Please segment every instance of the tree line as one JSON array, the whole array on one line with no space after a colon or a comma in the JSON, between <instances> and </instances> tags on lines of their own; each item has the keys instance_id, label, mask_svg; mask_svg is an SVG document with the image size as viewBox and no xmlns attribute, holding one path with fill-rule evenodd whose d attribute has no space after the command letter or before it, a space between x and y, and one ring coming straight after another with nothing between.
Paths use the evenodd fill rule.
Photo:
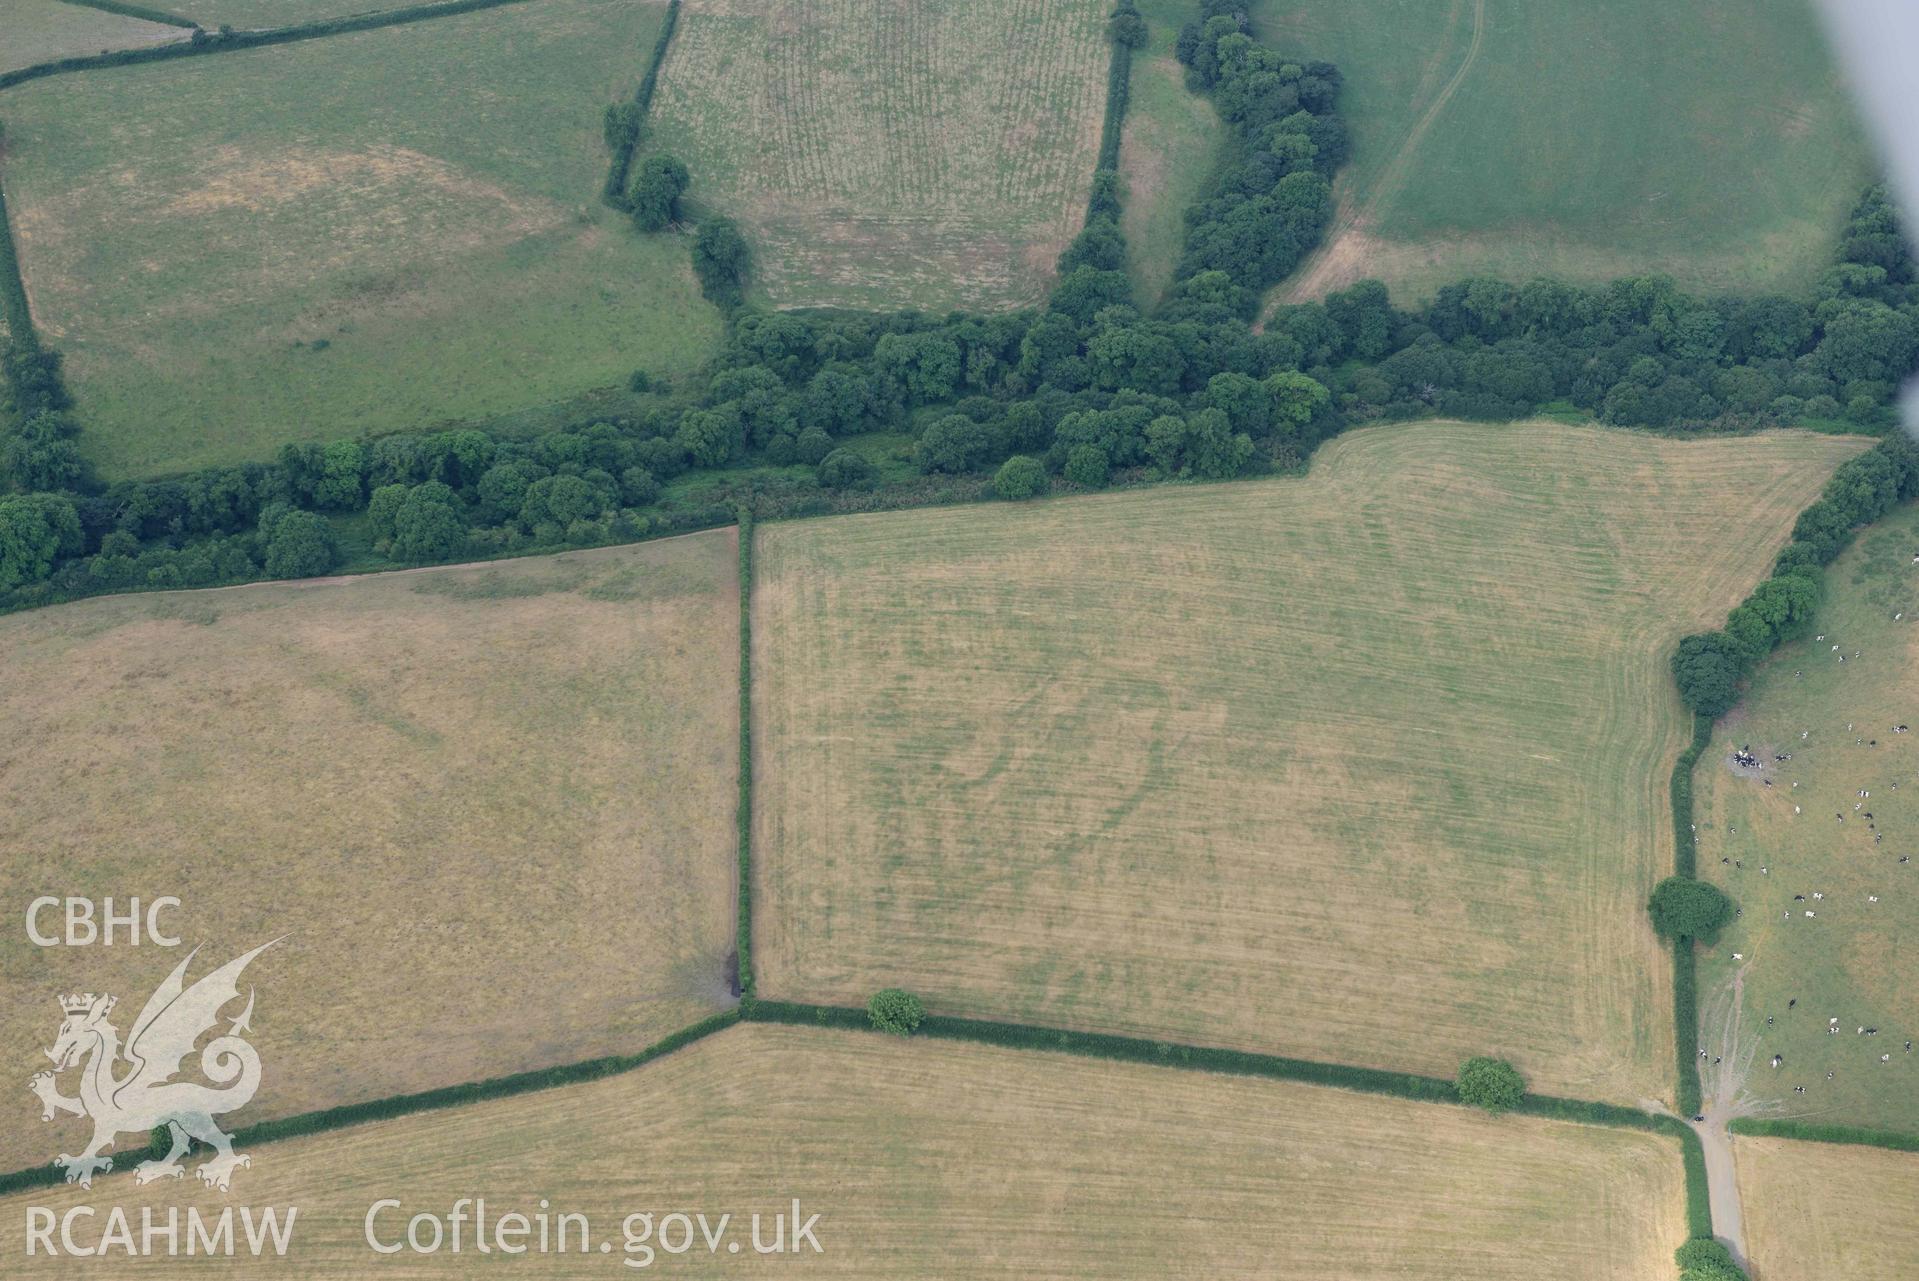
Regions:
<instances>
[{"instance_id":1,"label":"tree line","mask_svg":"<svg viewBox=\"0 0 1919 1281\"><path fill-rule=\"evenodd\" d=\"M328 572L339 564L338 519L361 512L381 555L406 564L587 545L730 522L741 504L768 516L999 495L1008 499L1152 479L1217 479L1297 468L1322 441L1355 424L1432 415L1511 419L1547 408L1580 409L1618 425L1694 433L1828 420L1880 432L1897 386L1919 353L1919 292L1893 207L1876 187L1855 208L1835 263L1809 297L1694 298L1656 275L1599 286L1473 279L1441 289L1429 303L1402 309L1376 281L1274 311L1254 330L1262 292L1318 240L1331 176L1347 151L1334 66L1283 60L1259 43L1243 8L1213 0L1177 44L1193 86L1216 101L1236 143L1192 208L1177 282L1155 306L1141 306L1127 272L1117 172L1097 171L1083 229L1059 257L1056 283L1042 308L1006 314L779 312L746 303L750 248L730 220L702 217L690 251L704 288L728 313L723 346L699 376L672 387L636 372L632 411L522 439L465 430L289 445L273 461L102 485L86 469L58 359L19 327L0 359L7 394L0 426L0 607L19 607L110 590L191 586ZM641 225L671 226L697 177L669 157L645 157L621 199ZM903 431L912 435L911 477L868 456L862 438ZM1686 648L1692 685L1724 681L1726 652L1717 639ZM1804 609L1788 582L1750 611L1767 618ZM617 149L640 127L629 113L608 114L607 143ZM1111 26L1116 44L1138 41L1137 14L1122 7ZM1869 508L1838 504L1807 521L1843 521Z\"/></svg>"}]
</instances>

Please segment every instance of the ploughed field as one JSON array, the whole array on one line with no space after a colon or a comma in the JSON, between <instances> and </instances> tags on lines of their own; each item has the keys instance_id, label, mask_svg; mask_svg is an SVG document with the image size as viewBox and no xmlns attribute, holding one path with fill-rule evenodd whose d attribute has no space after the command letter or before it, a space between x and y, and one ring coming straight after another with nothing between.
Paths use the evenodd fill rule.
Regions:
<instances>
[{"instance_id":1,"label":"ploughed field","mask_svg":"<svg viewBox=\"0 0 1919 1281\"><path fill-rule=\"evenodd\" d=\"M1040 302L1052 280L1054 260L1083 222L1106 102L1109 6L1090 0L992 0L960 6L868 0L686 0L663 69L643 147L676 155L689 166L693 207L737 218L753 247L755 292L775 306L825 305L883 310L1001 309Z\"/></svg>"}]
</instances>

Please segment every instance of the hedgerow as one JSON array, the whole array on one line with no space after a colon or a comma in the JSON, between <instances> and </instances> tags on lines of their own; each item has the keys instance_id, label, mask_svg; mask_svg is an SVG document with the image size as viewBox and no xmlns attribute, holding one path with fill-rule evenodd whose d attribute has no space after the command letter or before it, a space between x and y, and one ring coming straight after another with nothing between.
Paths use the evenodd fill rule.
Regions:
<instances>
[{"instance_id":1,"label":"hedgerow","mask_svg":"<svg viewBox=\"0 0 1919 1281\"><path fill-rule=\"evenodd\" d=\"M740 1022L740 1011L736 1008L717 1013L678 1031L631 1055L616 1055L305 1113L239 1128L230 1136L237 1146L250 1146L335 1130L369 1122L593 1081L628 1072ZM0 1175L0 1194L62 1182L60 1168L52 1163ZM154 1145L143 1151L122 1155L115 1163L124 1169L129 1158L164 1155L165 1147Z\"/></svg>"},{"instance_id":2,"label":"hedgerow","mask_svg":"<svg viewBox=\"0 0 1919 1281\"><path fill-rule=\"evenodd\" d=\"M740 607L738 790L736 819L737 833L736 969L741 996L751 997L755 989L752 962L752 842L753 786L751 618L751 603L754 569L754 516L750 508L742 507L738 515L738 567Z\"/></svg>"},{"instance_id":3,"label":"hedgerow","mask_svg":"<svg viewBox=\"0 0 1919 1281\"><path fill-rule=\"evenodd\" d=\"M1233 1050L1021 1024L926 1014L914 1033L917 1037L973 1042L1001 1047L1289 1081L1464 1107L1454 1081L1412 1074ZM1695 1235L1711 1235L1712 1228L1703 1147L1697 1135L1680 1120L1618 1105L1526 1093L1512 1110L1517 1114L1569 1122L1639 1130L1679 1139L1684 1153L1689 1222ZM754 999L740 1003L742 1021L870 1032L874 1029L865 1009L811 1003Z\"/></svg>"},{"instance_id":4,"label":"hedgerow","mask_svg":"<svg viewBox=\"0 0 1919 1281\"><path fill-rule=\"evenodd\" d=\"M71 3L118 15L140 19L155 23L191 29L198 29L200 24L193 19L121 0L67 0Z\"/></svg>"},{"instance_id":5,"label":"hedgerow","mask_svg":"<svg viewBox=\"0 0 1919 1281\"><path fill-rule=\"evenodd\" d=\"M612 153L601 197L607 204L623 210L628 209L627 182L633 156L644 132L644 125L677 22L682 0L670 0L644 76L631 101L609 108L608 140Z\"/></svg>"},{"instance_id":6,"label":"hedgerow","mask_svg":"<svg viewBox=\"0 0 1919 1281\"><path fill-rule=\"evenodd\" d=\"M1820 1124L1793 1120L1747 1117L1734 1119L1728 1126L1732 1133L1757 1137L1774 1137L1834 1144L1868 1146L1908 1152L1919 1152L1919 1134L1860 1127Z\"/></svg>"},{"instance_id":7,"label":"hedgerow","mask_svg":"<svg viewBox=\"0 0 1919 1281\"><path fill-rule=\"evenodd\" d=\"M404 24L511 4L526 3L530 0L440 0L436 3L264 29L208 32L196 25L190 41L152 45L60 59L0 73L0 89L52 75L152 62L289 43Z\"/></svg>"},{"instance_id":8,"label":"hedgerow","mask_svg":"<svg viewBox=\"0 0 1919 1281\"><path fill-rule=\"evenodd\" d=\"M1722 630L1685 637L1675 654L1671 665L1683 699L1701 717L1715 718L1732 708L1748 675L1781 644L1803 637L1813 625L1821 593L1821 571L1851 543L1857 530L1919 494L1919 446L1904 434L1894 434L1866 453L1841 464L1817 500L1798 517L1788 546L1778 555L1773 574L1732 610Z\"/></svg>"}]
</instances>

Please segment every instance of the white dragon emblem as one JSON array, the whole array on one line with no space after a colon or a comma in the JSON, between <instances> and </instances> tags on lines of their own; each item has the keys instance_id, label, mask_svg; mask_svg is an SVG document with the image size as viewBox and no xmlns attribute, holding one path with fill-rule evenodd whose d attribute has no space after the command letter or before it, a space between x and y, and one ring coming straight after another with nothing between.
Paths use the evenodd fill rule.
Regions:
<instances>
[{"instance_id":1,"label":"white dragon emblem","mask_svg":"<svg viewBox=\"0 0 1919 1281\"><path fill-rule=\"evenodd\" d=\"M253 1098L262 1077L258 1052L239 1035L250 1030L254 994L224 1035L216 1036L200 1052L199 1067L212 1086L175 1078L200 1037L220 1022L220 1009L239 996L238 979L245 966L278 939L248 952L186 987L183 977L198 948L180 963L147 1001L122 1047L117 1029L107 1019L117 1003L112 995L78 994L59 998L64 1017L55 1044L45 1052L56 1067L33 1075L28 1085L43 1105L43 1122L63 1112L92 1118L95 1129L83 1154L57 1158L67 1182L90 1188L93 1174L112 1169L112 1159L100 1154L124 1131L147 1135L164 1125L172 1148L163 1158L141 1162L135 1173L138 1184L185 1174L179 1160L193 1139L209 1146L215 1154L195 1171L207 1185L226 1192L235 1167L250 1165L250 1157L234 1152L231 1140L213 1121L214 1115L235 1112ZM79 1065L81 1072L77 1099L60 1094L56 1075Z\"/></svg>"}]
</instances>

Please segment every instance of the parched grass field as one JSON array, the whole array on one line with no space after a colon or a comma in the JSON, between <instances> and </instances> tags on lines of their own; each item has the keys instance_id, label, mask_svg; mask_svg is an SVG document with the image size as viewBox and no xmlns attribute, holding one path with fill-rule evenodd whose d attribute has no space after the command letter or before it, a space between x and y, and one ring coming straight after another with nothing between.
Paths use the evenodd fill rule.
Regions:
<instances>
[{"instance_id":1,"label":"parched grass field","mask_svg":"<svg viewBox=\"0 0 1919 1281\"><path fill-rule=\"evenodd\" d=\"M1400 298L1428 296L1437 286L1476 273L1523 279L1540 274L1591 281L1660 270L1692 289L1715 292L1795 289L1824 269L1848 208L1872 173L1872 160L1808 0L1602 0L1258 0L1253 13L1261 38L1287 52L1334 61L1347 77L1341 108L1353 127L1354 153L1339 182L1340 215L1327 249L1275 292L1284 298L1313 297L1368 275L1386 281Z\"/></svg>"},{"instance_id":2,"label":"parched grass field","mask_svg":"<svg viewBox=\"0 0 1919 1281\"><path fill-rule=\"evenodd\" d=\"M1179 27L1197 11L1187 0L1149 0L1140 7L1149 27L1149 45L1133 53L1128 112L1123 130L1120 166L1123 185L1122 229L1128 242L1128 266L1133 275L1140 306L1150 309L1169 285L1185 241L1184 210L1197 199L1219 160L1225 132L1210 99L1187 92L1184 69L1173 53Z\"/></svg>"},{"instance_id":3,"label":"parched grass field","mask_svg":"<svg viewBox=\"0 0 1919 1281\"><path fill-rule=\"evenodd\" d=\"M288 938L249 967L265 1085L239 1123L636 1049L726 1004L734 912L737 624L736 537L723 531L655 543L477 566L191 593L118 597L0 618L0 898L14 924L0 936L0 1077L19 1090L17 1121L0 1133L0 1171L41 1163L83 1139L75 1118L44 1126L23 1087L59 1027L58 994L107 990L120 997L120 1032L186 951L144 947L35 948L20 927L29 901L41 895L179 897L184 905L168 919L187 945L204 945L193 976L281 934Z\"/></svg>"},{"instance_id":4,"label":"parched grass field","mask_svg":"<svg viewBox=\"0 0 1919 1281\"><path fill-rule=\"evenodd\" d=\"M648 146L679 156L691 168L696 206L738 218L755 251L755 293L776 306L827 305L873 309L994 309L1033 303L1045 294L1058 252L1081 226L1104 112L1109 51L1104 26L1110 7L1095 0L988 0L963 6L897 3L893 0L686 0L652 108Z\"/></svg>"},{"instance_id":5,"label":"parched grass field","mask_svg":"<svg viewBox=\"0 0 1919 1281\"><path fill-rule=\"evenodd\" d=\"M843 1032L744 1025L613 1080L263 1147L234 1183L247 1204L300 1205L296 1246L283 1266L301 1277L471 1275L473 1252L376 1259L364 1243L361 1223L376 1198L403 1201L378 1224L383 1235L420 1210L444 1214L456 1197L485 1196L491 1216L539 1204L587 1215L592 1234L624 1259L620 1221L633 1211L730 1213L739 1255L694 1250L651 1260L660 1271L707 1276L753 1272L749 1216L786 1210L797 1196L822 1248L787 1260L788 1272L866 1278L1263 1276L1279 1281L1512 1281L1546 1275L1577 1281L1644 1281L1686 1236L1679 1146L1655 1136L1474 1112L1311 1087L939 1042L908 1042ZM138 1220L139 1205L189 1201L216 1215L222 1199L176 1185L139 1189L122 1180L111 1193ZM513 1270L539 1276L619 1275L617 1262L586 1264L576 1253L520 1256ZM0 1249L21 1260L23 1215L18 1198L0 1209ZM140 1275L197 1277L207 1261L153 1259ZM60 1210L86 1196L67 1189L32 1193L30 1202ZM71 1262L40 1258L24 1275L59 1275Z\"/></svg>"},{"instance_id":6,"label":"parched grass field","mask_svg":"<svg viewBox=\"0 0 1919 1281\"><path fill-rule=\"evenodd\" d=\"M1754 1111L1919 1134L1919 1053L1904 1048L1919 1039L1919 732L1895 733L1897 724L1919 725L1919 506L1911 504L1869 528L1826 574L1827 596L1814 631L1825 639L1786 646L1760 671L1743 703L1724 720L1697 770L1695 786L1701 875L1721 885L1742 907L1743 915L1701 961L1702 991L1720 996L1706 1008L1708 1044L1721 1046L1733 1010L1732 982L1739 975L1737 1043L1756 1051L1744 1085ZM1764 770L1737 770L1729 753L1746 745L1759 757ZM1777 1072L1767 1066L1775 1053L1786 1060ZM1837 1017L1840 1033L1827 1034L1828 1020Z\"/></svg>"},{"instance_id":7,"label":"parched grass field","mask_svg":"<svg viewBox=\"0 0 1919 1281\"><path fill-rule=\"evenodd\" d=\"M115 14L59 0L12 0L0 14L0 72L67 57L91 55L110 49L123 49L187 38L188 32L183 28Z\"/></svg>"},{"instance_id":8,"label":"parched grass field","mask_svg":"<svg viewBox=\"0 0 1919 1281\"><path fill-rule=\"evenodd\" d=\"M1774 1139L1742 1137L1735 1140L1748 1247L1756 1281L1907 1281L1919 1271L1919 1154Z\"/></svg>"},{"instance_id":9,"label":"parched grass field","mask_svg":"<svg viewBox=\"0 0 1919 1281\"><path fill-rule=\"evenodd\" d=\"M286 46L35 81L5 95L7 195L35 317L49 343L63 350L83 426L82 447L108 477L147 475L264 457L283 442L487 419L621 382L639 365L667 375L697 366L721 331L717 312L699 297L682 238L641 236L597 199L607 163L599 117L606 103L633 92L665 7L622 0L546 0Z\"/></svg>"},{"instance_id":10,"label":"parched grass field","mask_svg":"<svg viewBox=\"0 0 1919 1281\"><path fill-rule=\"evenodd\" d=\"M1666 665L1678 636L1716 621L1762 577L1796 516L1861 440L1786 433L1688 443L1596 428L1440 424L1362 429L1326 446L1306 478L1083 497L996 510L931 510L775 525L761 531L755 587L756 971L764 995L851 1003L894 983L921 993L937 1011L1107 1030L1444 1075L1475 1052L1510 1057L1541 1090L1631 1102L1670 1091L1669 968L1642 911L1647 892L1672 866L1665 780L1688 729Z\"/></svg>"}]
</instances>

